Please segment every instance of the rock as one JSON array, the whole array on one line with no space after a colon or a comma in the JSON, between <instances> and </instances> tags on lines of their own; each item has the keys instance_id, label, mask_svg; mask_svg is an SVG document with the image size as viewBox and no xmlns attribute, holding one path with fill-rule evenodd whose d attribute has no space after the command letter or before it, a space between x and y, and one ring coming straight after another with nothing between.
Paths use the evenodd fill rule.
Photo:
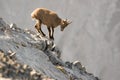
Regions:
<instances>
[{"instance_id":1,"label":"rock","mask_svg":"<svg viewBox=\"0 0 120 80\"><path fill-rule=\"evenodd\" d=\"M3 27L1 28L6 27L6 23L4 22L2 18L0 18L0 28Z\"/></svg>"},{"instance_id":2,"label":"rock","mask_svg":"<svg viewBox=\"0 0 120 80\"><path fill-rule=\"evenodd\" d=\"M4 75L3 77L7 76L8 77L19 79L25 78L23 79L28 80L32 79L39 80L99 80L91 74L87 73L85 69L81 64L79 61L71 62L64 62L61 58L60 60L61 54L61 52L59 48L55 45L54 41L49 39L46 37L42 37L42 38L34 32L33 32L29 30L25 30L18 28L16 24L11 24L10 26L8 25L0 18L0 45L3 45L1 46L0 47L0 51L3 53L0 60L1 64L5 63L3 67L2 65L3 69L5 65L6 68L4 73L1 73ZM9 76L5 75L8 74L11 76ZM17 73L18 73L18 75L14 74Z\"/></svg>"}]
</instances>

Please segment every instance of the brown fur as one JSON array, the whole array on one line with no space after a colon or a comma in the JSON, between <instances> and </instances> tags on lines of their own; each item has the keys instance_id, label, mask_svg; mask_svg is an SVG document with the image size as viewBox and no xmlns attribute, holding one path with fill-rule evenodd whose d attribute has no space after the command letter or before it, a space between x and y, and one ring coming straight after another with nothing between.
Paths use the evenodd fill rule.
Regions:
<instances>
[{"instance_id":1,"label":"brown fur","mask_svg":"<svg viewBox=\"0 0 120 80\"><path fill-rule=\"evenodd\" d=\"M51 11L45 8L39 8L35 9L31 14L31 17L34 19L36 19L36 22L35 27L37 30L41 35L41 36L45 36L46 35L42 32L41 27L42 24L46 25L49 33L49 37L53 39L55 38L53 36L54 32L54 28L55 28L60 25L61 27L61 31L63 31L66 26L72 22L66 21L68 20L63 20L60 18L59 17L54 11Z\"/></svg>"}]
</instances>

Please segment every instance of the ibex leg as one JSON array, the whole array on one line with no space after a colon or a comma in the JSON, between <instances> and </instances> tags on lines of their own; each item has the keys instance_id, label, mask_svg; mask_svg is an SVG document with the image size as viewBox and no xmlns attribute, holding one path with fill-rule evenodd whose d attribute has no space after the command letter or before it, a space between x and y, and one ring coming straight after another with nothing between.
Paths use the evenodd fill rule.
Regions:
<instances>
[{"instance_id":1,"label":"ibex leg","mask_svg":"<svg viewBox=\"0 0 120 80\"><path fill-rule=\"evenodd\" d=\"M41 27L41 22L40 21L36 23L35 27L40 34L41 36L45 36L46 35L42 32Z\"/></svg>"},{"instance_id":2,"label":"ibex leg","mask_svg":"<svg viewBox=\"0 0 120 80\"><path fill-rule=\"evenodd\" d=\"M53 39L54 41L54 36L53 38L54 32L54 28L52 26L51 30L52 28L51 35L51 39Z\"/></svg>"},{"instance_id":3,"label":"ibex leg","mask_svg":"<svg viewBox=\"0 0 120 80\"><path fill-rule=\"evenodd\" d=\"M53 38L54 28L48 27L47 27L48 28L49 36L50 39L55 39Z\"/></svg>"},{"instance_id":4,"label":"ibex leg","mask_svg":"<svg viewBox=\"0 0 120 80\"><path fill-rule=\"evenodd\" d=\"M50 27L47 27L49 35L49 39L51 36L51 31Z\"/></svg>"}]
</instances>

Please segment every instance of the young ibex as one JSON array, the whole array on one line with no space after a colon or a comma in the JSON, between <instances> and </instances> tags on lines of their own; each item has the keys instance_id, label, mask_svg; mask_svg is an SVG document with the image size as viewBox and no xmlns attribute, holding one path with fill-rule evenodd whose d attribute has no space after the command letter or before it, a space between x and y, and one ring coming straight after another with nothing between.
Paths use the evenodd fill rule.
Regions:
<instances>
[{"instance_id":1,"label":"young ibex","mask_svg":"<svg viewBox=\"0 0 120 80\"><path fill-rule=\"evenodd\" d=\"M45 36L46 35L42 32L41 28L41 24L42 24L46 25L49 33L49 38L54 39L53 35L54 33L54 28L55 28L60 25L61 27L61 31L63 31L65 27L71 23L69 20L68 22L66 18L66 20L62 20L61 17L60 19L56 13L45 8L39 8L35 9L31 14L31 17L34 19L36 19L36 22L35 27L37 30L41 35L41 36Z\"/></svg>"}]
</instances>

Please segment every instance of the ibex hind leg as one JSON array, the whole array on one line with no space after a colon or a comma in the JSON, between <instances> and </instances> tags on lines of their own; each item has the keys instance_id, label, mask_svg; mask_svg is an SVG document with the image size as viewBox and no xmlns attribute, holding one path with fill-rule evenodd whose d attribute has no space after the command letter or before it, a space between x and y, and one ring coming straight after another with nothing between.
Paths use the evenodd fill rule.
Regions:
<instances>
[{"instance_id":1,"label":"ibex hind leg","mask_svg":"<svg viewBox=\"0 0 120 80\"><path fill-rule=\"evenodd\" d=\"M46 35L40 30L38 30L39 36L41 37L45 37Z\"/></svg>"},{"instance_id":2,"label":"ibex hind leg","mask_svg":"<svg viewBox=\"0 0 120 80\"><path fill-rule=\"evenodd\" d=\"M38 30L38 31L42 37L47 36L40 30Z\"/></svg>"},{"instance_id":3,"label":"ibex hind leg","mask_svg":"<svg viewBox=\"0 0 120 80\"><path fill-rule=\"evenodd\" d=\"M47 36L42 32L41 27L41 22L39 20L37 23L36 21L35 27L42 37L45 36Z\"/></svg>"}]
</instances>

